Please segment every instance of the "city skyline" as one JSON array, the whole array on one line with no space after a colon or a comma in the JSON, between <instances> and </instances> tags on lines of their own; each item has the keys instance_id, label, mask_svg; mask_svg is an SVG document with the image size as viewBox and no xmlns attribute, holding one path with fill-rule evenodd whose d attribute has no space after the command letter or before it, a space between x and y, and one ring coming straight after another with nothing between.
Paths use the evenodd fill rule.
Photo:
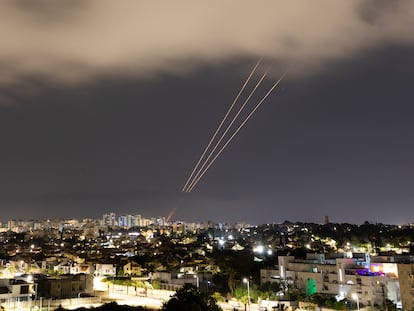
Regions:
<instances>
[{"instance_id":1,"label":"city skyline","mask_svg":"<svg viewBox=\"0 0 414 311\"><path fill-rule=\"evenodd\" d=\"M402 1L351 1L344 3L320 1L298 5L292 4L240 4L236 15L235 3L203 5L180 1L174 5L138 4L127 2L120 6L104 1L57 3L45 0L30 4L24 1L0 3L0 23L3 43L0 49L0 137L0 208L2 219L77 218L96 218L107 212L166 216L176 207L175 219L187 221L245 222L255 224L289 221L320 222L326 214L332 222L362 223L366 221L399 224L414 222L414 198L413 95L414 67L413 4ZM182 193L181 189L206 144L252 68L261 56L266 64L273 64L265 87L270 86L284 71L288 72L281 84L245 126L191 193ZM330 10L330 15L321 13L321 5Z\"/></svg>"},{"instance_id":2,"label":"city skyline","mask_svg":"<svg viewBox=\"0 0 414 311\"><path fill-rule=\"evenodd\" d=\"M69 224L71 226L75 224L81 225L94 223L101 226L125 228L130 229L136 227L155 227L153 226L167 227L177 225L190 225L190 227L199 226L202 228L205 226L215 226L222 229L231 226L254 227L263 226L286 225L315 225L330 226L335 225L368 226L382 226L404 228L412 228L414 224L411 222L396 224L369 221L365 220L363 223L337 222L331 221L327 214L319 221L292 221L288 219L278 222L252 223L248 223L244 221L227 222L218 220L214 221L205 219L201 220L184 220L175 218L175 210L170 212L167 216L161 215L150 215L136 214L108 212L93 218L78 218L74 217L60 218L22 218L0 219L0 227L5 228L12 226L18 231L23 229L22 225L26 228L38 228L41 223L51 225L55 224L65 225Z\"/></svg>"}]
</instances>

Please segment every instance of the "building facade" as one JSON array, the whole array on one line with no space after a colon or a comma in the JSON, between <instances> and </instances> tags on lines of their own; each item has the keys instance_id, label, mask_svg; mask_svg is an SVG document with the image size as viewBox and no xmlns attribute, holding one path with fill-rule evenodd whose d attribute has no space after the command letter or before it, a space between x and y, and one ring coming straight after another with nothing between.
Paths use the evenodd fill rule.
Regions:
<instances>
[{"instance_id":1,"label":"building facade","mask_svg":"<svg viewBox=\"0 0 414 311\"><path fill-rule=\"evenodd\" d=\"M378 257L370 257L364 254L346 254L336 258L327 259L321 254L309 254L305 260L296 259L292 256L278 256L278 263L273 269L261 269L261 282L280 282L281 292L291 289L302 291L309 295L317 293L322 294L333 295L339 300L346 298L351 299L357 298L360 303L366 306L385 306L386 300L390 300L404 310L412 310L414 301L414 264L409 262L410 258Z\"/></svg>"}]
</instances>

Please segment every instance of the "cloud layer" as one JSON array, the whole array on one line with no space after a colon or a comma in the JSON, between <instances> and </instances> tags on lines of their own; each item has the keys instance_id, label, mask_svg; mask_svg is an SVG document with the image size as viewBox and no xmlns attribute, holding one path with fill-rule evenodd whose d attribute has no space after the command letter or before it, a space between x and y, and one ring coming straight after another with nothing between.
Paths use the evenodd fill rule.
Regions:
<instances>
[{"instance_id":1,"label":"cloud layer","mask_svg":"<svg viewBox=\"0 0 414 311\"><path fill-rule=\"evenodd\" d=\"M143 76L163 72L186 72L199 64L212 63L243 57L266 57L299 73L321 68L330 61L348 58L368 49L385 44L413 44L414 14L414 1L359 1L355 0L339 1L324 0L302 1L270 1L266 0L250 1L231 0L225 1L128 1L92 0L88 1L18 0L0 2L0 56L0 84L18 84L29 77L42 77L48 80L60 82L83 82L102 75L122 74Z\"/></svg>"}]
</instances>

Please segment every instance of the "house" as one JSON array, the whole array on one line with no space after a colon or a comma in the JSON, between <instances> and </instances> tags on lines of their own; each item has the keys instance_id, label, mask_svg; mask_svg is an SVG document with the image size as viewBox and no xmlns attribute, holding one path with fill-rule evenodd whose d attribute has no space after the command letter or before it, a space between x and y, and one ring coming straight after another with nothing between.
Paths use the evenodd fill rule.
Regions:
<instances>
[{"instance_id":1,"label":"house","mask_svg":"<svg viewBox=\"0 0 414 311\"><path fill-rule=\"evenodd\" d=\"M28 283L23 280L9 279L0 279L0 302L3 303L14 299L19 300L29 300L35 293L35 288L33 283Z\"/></svg>"},{"instance_id":2,"label":"house","mask_svg":"<svg viewBox=\"0 0 414 311\"><path fill-rule=\"evenodd\" d=\"M87 263L80 264L74 263L70 268L70 274L94 274L94 266L91 264L85 264Z\"/></svg>"},{"instance_id":3,"label":"house","mask_svg":"<svg viewBox=\"0 0 414 311\"><path fill-rule=\"evenodd\" d=\"M42 277L37 280L37 296L40 297L56 299L75 298L85 294L90 295L93 293L93 276L85 274L79 274L75 275L64 275L57 277Z\"/></svg>"},{"instance_id":4,"label":"house","mask_svg":"<svg viewBox=\"0 0 414 311\"><path fill-rule=\"evenodd\" d=\"M68 262L62 262L53 267L53 269L54 271L62 274L69 274L71 270L71 264Z\"/></svg>"},{"instance_id":5,"label":"house","mask_svg":"<svg viewBox=\"0 0 414 311\"><path fill-rule=\"evenodd\" d=\"M110 263L98 263L96 264L95 265L95 273L94 271L95 276L116 276L116 267L114 264Z\"/></svg>"},{"instance_id":6,"label":"house","mask_svg":"<svg viewBox=\"0 0 414 311\"><path fill-rule=\"evenodd\" d=\"M133 261L129 261L128 263L123 266L123 272L124 276L141 276L142 274L142 270L141 266L137 263Z\"/></svg>"}]
</instances>

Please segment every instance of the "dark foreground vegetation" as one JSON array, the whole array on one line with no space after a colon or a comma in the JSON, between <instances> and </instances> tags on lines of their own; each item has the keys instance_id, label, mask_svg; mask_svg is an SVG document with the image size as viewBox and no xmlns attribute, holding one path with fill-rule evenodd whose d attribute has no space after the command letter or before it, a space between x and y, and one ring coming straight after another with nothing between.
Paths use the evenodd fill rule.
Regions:
<instances>
[{"instance_id":1,"label":"dark foreground vegetation","mask_svg":"<svg viewBox=\"0 0 414 311\"><path fill-rule=\"evenodd\" d=\"M211 296L201 293L198 289L191 285L185 284L182 288L175 293L168 302L164 303L163 307L160 309L163 311L182 311L186 310L191 311L220 311L222 310L217 304L216 300ZM136 307L124 305L118 305L115 301L101 306L93 308L88 308L82 307L75 310L80 311L84 311L88 310L99 311L109 311L113 310L120 311L137 311L154 310L143 307L138 306ZM61 307L56 310L61 311L67 310Z\"/></svg>"},{"instance_id":2,"label":"dark foreground vegetation","mask_svg":"<svg viewBox=\"0 0 414 311\"><path fill-rule=\"evenodd\" d=\"M91 311L89 310L98 311L109 311L113 310L120 311L141 311L152 310L154 309L150 309L139 306L134 307L134 306L123 305L119 305L115 302L111 302L98 307L93 307L89 308L81 307L74 310L81 311ZM68 310L61 307L55 310L58 311L63 311Z\"/></svg>"}]
</instances>

